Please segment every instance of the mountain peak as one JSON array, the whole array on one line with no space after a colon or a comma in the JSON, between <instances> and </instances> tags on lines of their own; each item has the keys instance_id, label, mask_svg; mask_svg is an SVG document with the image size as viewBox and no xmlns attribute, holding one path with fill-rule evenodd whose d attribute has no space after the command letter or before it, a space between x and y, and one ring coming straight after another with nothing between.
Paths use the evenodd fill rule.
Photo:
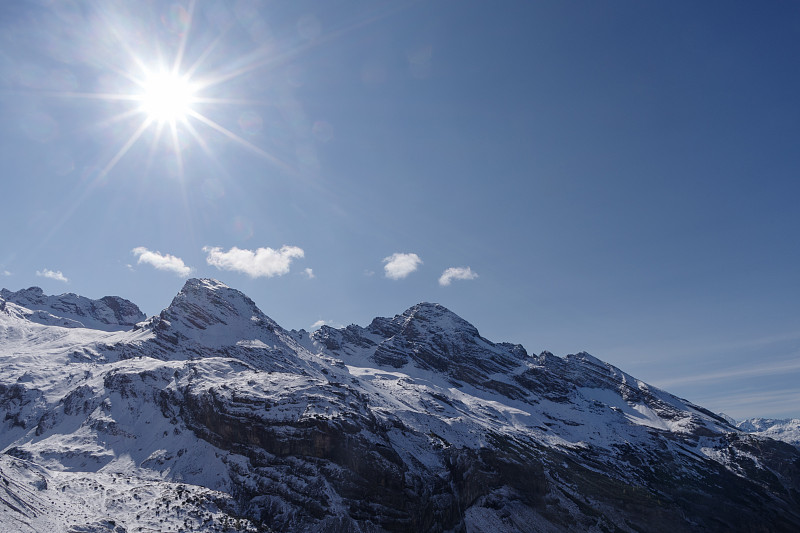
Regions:
<instances>
[{"instance_id":1,"label":"mountain peak","mask_svg":"<svg viewBox=\"0 0 800 533\"><path fill-rule=\"evenodd\" d=\"M193 278L186 281L182 289L173 299L169 307L162 312L161 316L173 322L177 321L185 323L190 329L204 329L215 324L230 325L235 322L243 320L247 322L266 320L276 326L256 305L250 298L240 291L232 288L217 280L209 278Z\"/></svg>"},{"instance_id":2,"label":"mountain peak","mask_svg":"<svg viewBox=\"0 0 800 533\"><path fill-rule=\"evenodd\" d=\"M425 314L432 314L443 315L447 314L456 315L454 313L444 306L438 303L428 302L420 302L404 311L403 315L424 313Z\"/></svg>"},{"instance_id":3,"label":"mountain peak","mask_svg":"<svg viewBox=\"0 0 800 533\"><path fill-rule=\"evenodd\" d=\"M454 382L468 383L477 386L500 389L515 397L521 397L522 393L514 386L499 382L491 376L503 374L519 364L520 359L527 356L523 348L508 344L496 345L481 337L477 329L470 323L440 304L423 302L408 308L405 312L390 319L377 317L366 330L386 339L379 343L371 357L377 364L400 368L411 362L423 369L441 372Z\"/></svg>"},{"instance_id":4,"label":"mountain peak","mask_svg":"<svg viewBox=\"0 0 800 533\"><path fill-rule=\"evenodd\" d=\"M206 290L213 291L227 289L231 288L220 281L212 278L190 278L185 283L182 291L193 290Z\"/></svg>"},{"instance_id":5,"label":"mountain peak","mask_svg":"<svg viewBox=\"0 0 800 533\"><path fill-rule=\"evenodd\" d=\"M478 330L471 324L441 304L426 302L421 302L409 308L402 313L391 318L375 318L368 329L374 332L390 337L402 332L406 335L420 334L449 332L451 334L456 333L470 337L475 337L479 336Z\"/></svg>"},{"instance_id":6,"label":"mountain peak","mask_svg":"<svg viewBox=\"0 0 800 533\"><path fill-rule=\"evenodd\" d=\"M445 331L453 333L459 333L468 337L475 337L479 336L478 330L473 325L445 307L437 303L422 302L408 309L401 315L395 318L395 320L401 319L405 326L413 325L424 332Z\"/></svg>"},{"instance_id":7,"label":"mountain peak","mask_svg":"<svg viewBox=\"0 0 800 533\"><path fill-rule=\"evenodd\" d=\"M37 286L33 286L26 289L22 289L18 291L14 292L4 288L0 292L0 296L7 299L7 297L17 295L18 297L39 298L43 297L44 295L43 289Z\"/></svg>"},{"instance_id":8,"label":"mountain peak","mask_svg":"<svg viewBox=\"0 0 800 533\"><path fill-rule=\"evenodd\" d=\"M34 312L27 317L30 321L47 324L56 324L68 327L83 327L111 331L128 329L147 317L132 301L116 296L108 296L95 300L72 293L57 295L46 295L40 287L35 286L14 292L7 289L0 290L0 297Z\"/></svg>"},{"instance_id":9,"label":"mountain peak","mask_svg":"<svg viewBox=\"0 0 800 533\"><path fill-rule=\"evenodd\" d=\"M217 280L208 278L193 278L186 281L182 289L173 299L170 305L154 318L150 326L159 336L173 343L177 343L182 339L190 339L212 345L234 344L241 339L254 338L263 327L270 331L282 329L275 322L264 314L249 297L240 291L232 288Z\"/></svg>"}]
</instances>

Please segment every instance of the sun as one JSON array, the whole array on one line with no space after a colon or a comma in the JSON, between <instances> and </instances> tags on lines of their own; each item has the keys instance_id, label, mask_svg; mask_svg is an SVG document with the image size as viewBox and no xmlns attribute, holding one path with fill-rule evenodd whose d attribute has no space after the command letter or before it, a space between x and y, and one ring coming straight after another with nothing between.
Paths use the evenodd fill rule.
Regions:
<instances>
[{"instance_id":1,"label":"sun","mask_svg":"<svg viewBox=\"0 0 800 533\"><path fill-rule=\"evenodd\" d=\"M150 121L160 124L167 123L183 122L193 110L192 106L197 100L195 88L188 78L173 72L165 71L155 71L147 74L141 85L142 89L140 109Z\"/></svg>"},{"instance_id":2,"label":"sun","mask_svg":"<svg viewBox=\"0 0 800 533\"><path fill-rule=\"evenodd\" d=\"M192 29L199 23L194 20L196 0L191 0L187 8L174 4L161 20L174 38L164 45L155 34L154 45L132 46L137 39L127 37L132 31L136 35L151 28L147 25L131 30L125 24L117 25L111 18L107 22L107 39L120 45L112 48L123 51L102 81L103 87L109 89L93 92L75 92L55 93L60 96L123 103L119 111L99 123L101 128L113 128L114 138L121 141L120 146L97 172L97 180L105 179L135 145L149 138L149 154L145 162L147 172L157 155L174 156L175 164L169 167L180 179L184 178L184 157L191 154L190 145L198 146L211 161L218 161L215 146L225 146L231 141L287 172L295 173L295 167L242 136L225 124L241 125L241 118L248 113L258 114L253 108L270 108L273 103L259 99L244 98L236 92L241 85L232 82L257 70L268 68L276 61L273 50L260 47L254 51L233 56L230 60L220 61L218 52L224 45L225 30L209 41L200 36L197 44L190 44L190 36L198 33ZM244 111L237 110L241 106L246 106Z\"/></svg>"}]
</instances>

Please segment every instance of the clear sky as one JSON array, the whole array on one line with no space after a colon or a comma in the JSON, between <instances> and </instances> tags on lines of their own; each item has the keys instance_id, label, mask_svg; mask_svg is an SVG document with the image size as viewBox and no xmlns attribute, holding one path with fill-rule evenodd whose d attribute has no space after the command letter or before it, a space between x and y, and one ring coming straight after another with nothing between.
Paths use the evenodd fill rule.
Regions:
<instances>
[{"instance_id":1,"label":"clear sky","mask_svg":"<svg viewBox=\"0 0 800 533\"><path fill-rule=\"evenodd\" d=\"M74 292L95 299L112 293L135 301L149 316L166 307L188 276L214 277L250 295L262 310L287 328L368 323L375 316L392 316L421 301L439 302L471 322L490 340L522 343L530 352L575 353L583 349L654 385L733 417L800 415L800 2L485 1L304 1L90 2L0 2L0 236L0 285L16 291L36 284L51 294Z\"/></svg>"}]
</instances>

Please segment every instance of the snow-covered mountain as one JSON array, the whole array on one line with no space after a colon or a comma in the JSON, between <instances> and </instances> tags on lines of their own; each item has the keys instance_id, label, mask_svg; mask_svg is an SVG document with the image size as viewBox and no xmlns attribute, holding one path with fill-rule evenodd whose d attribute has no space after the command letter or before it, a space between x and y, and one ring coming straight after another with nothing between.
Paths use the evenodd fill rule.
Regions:
<instances>
[{"instance_id":1,"label":"snow-covered mountain","mask_svg":"<svg viewBox=\"0 0 800 533\"><path fill-rule=\"evenodd\" d=\"M783 441L796 446L800 447L800 419L778 419L750 418L737 423L736 426L741 430L777 440Z\"/></svg>"},{"instance_id":2,"label":"snow-covered mountain","mask_svg":"<svg viewBox=\"0 0 800 533\"><path fill-rule=\"evenodd\" d=\"M438 304L421 303L392 318L376 318L367 327L325 328L312 332L283 330L242 293L214 280L189 280L166 310L123 331L60 324L57 306L46 307L53 320L39 320L18 294L4 291L0 306L0 525L2 531L428 531L800 531L800 449L738 429L723 418L647 384L586 353L558 357L546 352L531 356L522 346L488 341L472 325Z\"/></svg>"},{"instance_id":3,"label":"snow-covered mountain","mask_svg":"<svg viewBox=\"0 0 800 533\"><path fill-rule=\"evenodd\" d=\"M114 296L106 296L96 301L70 293L53 296L45 295L40 287L31 287L15 292L4 289L0 290L0 298L6 302L14 303L24 309L25 317L30 321L47 325L89 328L107 331L126 330L146 317L136 305L125 299Z\"/></svg>"}]
</instances>

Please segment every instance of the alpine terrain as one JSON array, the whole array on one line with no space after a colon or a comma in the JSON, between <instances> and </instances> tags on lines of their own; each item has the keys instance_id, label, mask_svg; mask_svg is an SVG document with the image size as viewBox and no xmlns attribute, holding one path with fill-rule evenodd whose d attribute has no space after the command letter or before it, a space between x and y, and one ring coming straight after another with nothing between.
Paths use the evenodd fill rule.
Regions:
<instances>
[{"instance_id":1,"label":"alpine terrain","mask_svg":"<svg viewBox=\"0 0 800 533\"><path fill-rule=\"evenodd\" d=\"M757 424L739 428L719 415L651 386L586 353L558 357L546 352L530 355L523 346L486 340L471 324L440 305L422 302L391 318L376 318L368 326L323 327L314 332L284 330L242 293L212 279L190 279L161 314L146 319L134 304L117 296L93 300L74 295L46 296L38 287L0 295L0 532L272 531L366 532L667 531L800 531L800 448L775 439Z\"/></svg>"},{"instance_id":2,"label":"alpine terrain","mask_svg":"<svg viewBox=\"0 0 800 533\"><path fill-rule=\"evenodd\" d=\"M754 418L741 421L736 424L739 429L786 442L794 445L800 447L800 419L775 419Z\"/></svg>"}]
</instances>

